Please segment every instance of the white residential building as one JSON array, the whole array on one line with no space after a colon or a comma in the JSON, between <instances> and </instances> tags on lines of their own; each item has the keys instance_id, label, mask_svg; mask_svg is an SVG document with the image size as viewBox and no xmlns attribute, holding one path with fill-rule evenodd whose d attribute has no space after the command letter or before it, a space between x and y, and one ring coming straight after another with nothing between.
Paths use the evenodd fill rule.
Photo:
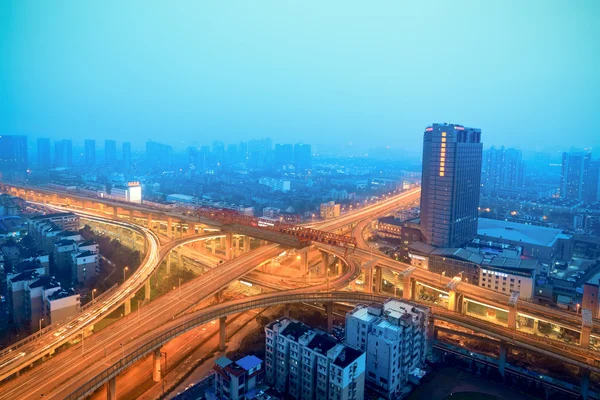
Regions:
<instances>
[{"instance_id":1,"label":"white residential building","mask_svg":"<svg viewBox=\"0 0 600 400\"><path fill-rule=\"evenodd\" d=\"M390 299L382 304L375 304L370 306L360 305L346 315L346 333L345 341L347 345L366 351L366 363L367 367L366 382L389 399L396 399L403 386L407 383L410 373L424 367L427 351L427 335L430 312L428 308L415 305L395 299Z\"/></svg>"},{"instance_id":2,"label":"white residential building","mask_svg":"<svg viewBox=\"0 0 600 400\"><path fill-rule=\"evenodd\" d=\"M266 177L261 177L258 184L267 186L273 191L277 191L286 192L291 189L291 182L288 180L279 179Z\"/></svg>"},{"instance_id":3,"label":"white residential building","mask_svg":"<svg viewBox=\"0 0 600 400\"><path fill-rule=\"evenodd\" d=\"M282 318L266 326L266 352L265 361L266 381L275 388L283 393L287 393L296 399L309 400L359 400L364 398L365 366L366 359L364 351L340 343L332 336L321 331L312 329L308 326L298 321L288 318Z\"/></svg>"}]
</instances>

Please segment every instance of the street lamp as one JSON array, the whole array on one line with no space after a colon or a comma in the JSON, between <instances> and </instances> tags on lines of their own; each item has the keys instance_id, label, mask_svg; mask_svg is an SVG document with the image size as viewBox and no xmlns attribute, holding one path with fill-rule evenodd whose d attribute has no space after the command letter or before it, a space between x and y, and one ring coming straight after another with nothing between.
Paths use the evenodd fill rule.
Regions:
<instances>
[{"instance_id":1,"label":"street lamp","mask_svg":"<svg viewBox=\"0 0 600 400\"><path fill-rule=\"evenodd\" d=\"M126 280L126 272L128 271L128 267L126 265L123 270L123 280L124 284Z\"/></svg>"},{"instance_id":2,"label":"street lamp","mask_svg":"<svg viewBox=\"0 0 600 400\"><path fill-rule=\"evenodd\" d=\"M579 312L580 305L578 302L576 305L576 314L580 313Z\"/></svg>"},{"instance_id":3,"label":"street lamp","mask_svg":"<svg viewBox=\"0 0 600 400\"><path fill-rule=\"evenodd\" d=\"M40 318L42 319L39 319L39 331L41 331L42 327L42 323L44 320L44 318Z\"/></svg>"},{"instance_id":4,"label":"street lamp","mask_svg":"<svg viewBox=\"0 0 600 400\"><path fill-rule=\"evenodd\" d=\"M92 292L92 303L94 303L95 297L95 293L97 290L98 289L93 289Z\"/></svg>"}]
</instances>

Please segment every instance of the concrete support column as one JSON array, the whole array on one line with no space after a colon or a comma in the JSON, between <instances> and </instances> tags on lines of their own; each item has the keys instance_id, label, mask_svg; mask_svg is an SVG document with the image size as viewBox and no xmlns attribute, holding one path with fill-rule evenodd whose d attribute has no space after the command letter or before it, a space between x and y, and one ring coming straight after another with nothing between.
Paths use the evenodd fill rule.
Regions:
<instances>
[{"instance_id":1,"label":"concrete support column","mask_svg":"<svg viewBox=\"0 0 600 400\"><path fill-rule=\"evenodd\" d=\"M167 226L166 224L167 230L167 237L171 238L173 237L172 228L172 217L167 217Z\"/></svg>"},{"instance_id":2,"label":"concrete support column","mask_svg":"<svg viewBox=\"0 0 600 400\"><path fill-rule=\"evenodd\" d=\"M196 233L196 224L192 223L188 223L188 235L195 235Z\"/></svg>"},{"instance_id":3,"label":"concrete support column","mask_svg":"<svg viewBox=\"0 0 600 400\"><path fill-rule=\"evenodd\" d=\"M321 255L323 271L325 271L322 273L326 274L327 273L327 269L329 266L329 255L327 252L323 251L321 251Z\"/></svg>"},{"instance_id":4,"label":"concrete support column","mask_svg":"<svg viewBox=\"0 0 600 400\"><path fill-rule=\"evenodd\" d=\"M248 252L250 249L250 237L248 236L244 236L243 241L243 250L244 252Z\"/></svg>"},{"instance_id":5,"label":"concrete support column","mask_svg":"<svg viewBox=\"0 0 600 400\"><path fill-rule=\"evenodd\" d=\"M108 381L106 385L107 391L107 400L116 400L116 377L113 377Z\"/></svg>"},{"instance_id":6,"label":"concrete support column","mask_svg":"<svg viewBox=\"0 0 600 400\"><path fill-rule=\"evenodd\" d=\"M590 370L586 368L580 368L581 379L580 388L580 393L581 397L583 400L587 400L588 398L589 387L590 381Z\"/></svg>"},{"instance_id":7,"label":"concrete support column","mask_svg":"<svg viewBox=\"0 0 600 400\"><path fill-rule=\"evenodd\" d=\"M585 349L589 349L590 336L592 331L593 325L592 310L585 308L582 311L582 325L580 337L580 346Z\"/></svg>"},{"instance_id":8,"label":"concrete support column","mask_svg":"<svg viewBox=\"0 0 600 400\"><path fill-rule=\"evenodd\" d=\"M217 303L222 303L224 300L224 289L220 289L215 295Z\"/></svg>"},{"instance_id":9,"label":"concrete support column","mask_svg":"<svg viewBox=\"0 0 600 400\"><path fill-rule=\"evenodd\" d=\"M99 213L104 214L105 212L105 205L101 203L97 204L99 205Z\"/></svg>"},{"instance_id":10,"label":"concrete support column","mask_svg":"<svg viewBox=\"0 0 600 400\"><path fill-rule=\"evenodd\" d=\"M153 353L153 381L158 383L161 379L161 361L162 357L161 354L160 349L156 349Z\"/></svg>"},{"instance_id":11,"label":"concrete support column","mask_svg":"<svg viewBox=\"0 0 600 400\"><path fill-rule=\"evenodd\" d=\"M240 253L240 242L241 238L239 236L234 238L234 257L238 257Z\"/></svg>"},{"instance_id":12,"label":"concrete support column","mask_svg":"<svg viewBox=\"0 0 600 400\"><path fill-rule=\"evenodd\" d=\"M153 230L153 225L152 214L148 214L147 219L147 228L151 230Z\"/></svg>"},{"instance_id":13,"label":"concrete support column","mask_svg":"<svg viewBox=\"0 0 600 400\"><path fill-rule=\"evenodd\" d=\"M301 251L301 266L302 276L303 276L307 275L309 270L309 266L308 249L304 249L306 250Z\"/></svg>"},{"instance_id":14,"label":"concrete support column","mask_svg":"<svg viewBox=\"0 0 600 400\"><path fill-rule=\"evenodd\" d=\"M180 249L177 253L177 265L178 269L182 270L184 266L183 257L183 250L181 247Z\"/></svg>"},{"instance_id":15,"label":"concrete support column","mask_svg":"<svg viewBox=\"0 0 600 400\"><path fill-rule=\"evenodd\" d=\"M508 328L512 330L516 330L517 311L516 307L509 306L508 311Z\"/></svg>"},{"instance_id":16,"label":"concrete support column","mask_svg":"<svg viewBox=\"0 0 600 400\"><path fill-rule=\"evenodd\" d=\"M499 352L499 371L501 376L504 377L505 375L505 367L508 350L508 346L505 342L501 342Z\"/></svg>"},{"instance_id":17,"label":"concrete support column","mask_svg":"<svg viewBox=\"0 0 600 400\"><path fill-rule=\"evenodd\" d=\"M118 219L118 207L113 207L113 217L116 219Z\"/></svg>"},{"instance_id":18,"label":"concrete support column","mask_svg":"<svg viewBox=\"0 0 600 400\"><path fill-rule=\"evenodd\" d=\"M145 282L145 300L149 301L151 298L151 283L149 277Z\"/></svg>"},{"instance_id":19,"label":"concrete support column","mask_svg":"<svg viewBox=\"0 0 600 400\"><path fill-rule=\"evenodd\" d=\"M217 239L212 239L211 242L211 251L214 256L216 253L216 247Z\"/></svg>"},{"instance_id":20,"label":"concrete support column","mask_svg":"<svg viewBox=\"0 0 600 400\"><path fill-rule=\"evenodd\" d=\"M458 311L457 310L457 298L458 298L457 294L455 290L450 290L449 293L448 306L448 310L454 312Z\"/></svg>"},{"instance_id":21,"label":"concrete support column","mask_svg":"<svg viewBox=\"0 0 600 400\"><path fill-rule=\"evenodd\" d=\"M406 300L414 300L413 287L413 280L410 275L407 275L403 277L403 299Z\"/></svg>"},{"instance_id":22,"label":"concrete support column","mask_svg":"<svg viewBox=\"0 0 600 400\"><path fill-rule=\"evenodd\" d=\"M325 306L327 314L327 332L331 334L333 331L333 304L331 301L330 303L326 303Z\"/></svg>"},{"instance_id":23,"label":"concrete support column","mask_svg":"<svg viewBox=\"0 0 600 400\"><path fill-rule=\"evenodd\" d=\"M134 220L134 210L129 210L129 219L132 223Z\"/></svg>"},{"instance_id":24,"label":"concrete support column","mask_svg":"<svg viewBox=\"0 0 600 400\"><path fill-rule=\"evenodd\" d=\"M171 253L170 251L167 255L166 260L166 273L168 276L171 275Z\"/></svg>"},{"instance_id":25,"label":"concrete support column","mask_svg":"<svg viewBox=\"0 0 600 400\"><path fill-rule=\"evenodd\" d=\"M125 300L124 305L124 316L129 315L131 312L131 298L130 300L129 298Z\"/></svg>"},{"instance_id":26,"label":"concrete support column","mask_svg":"<svg viewBox=\"0 0 600 400\"><path fill-rule=\"evenodd\" d=\"M427 330L427 353L431 355L433 348L434 341L436 340L435 329L434 319L432 315L430 314L429 316Z\"/></svg>"},{"instance_id":27,"label":"concrete support column","mask_svg":"<svg viewBox=\"0 0 600 400\"><path fill-rule=\"evenodd\" d=\"M290 316L290 304L284 304L284 317L289 318Z\"/></svg>"},{"instance_id":28,"label":"concrete support column","mask_svg":"<svg viewBox=\"0 0 600 400\"><path fill-rule=\"evenodd\" d=\"M371 267L367 267L369 268L365 268L364 272L365 278L365 292L368 293L373 293L373 268Z\"/></svg>"},{"instance_id":29,"label":"concrete support column","mask_svg":"<svg viewBox=\"0 0 600 400\"><path fill-rule=\"evenodd\" d=\"M378 293L382 293L382 289L383 277L382 267L378 266L375 266L375 292Z\"/></svg>"},{"instance_id":30,"label":"concrete support column","mask_svg":"<svg viewBox=\"0 0 600 400\"><path fill-rule=\"evenodd\" d=\"M533 330L534 334L539 334L539 320L535 319L534 322L533 326Z\"/></svg>"},{"instance_id":31,"label":"concrete support column","mask_svg":"<svg viewBox=\"0 0 600 400\"><path fill-rule=\"evenodd\" d=\"M233 233L229 232L226 233L225 242L225 254L226 260L231 260L232 258L233 237Z\"/></svg>"},{"instance_id":32,"label":"concrete support column","mask_svg":"<svg viewBox=\"0 0 600 400\"><path fill-rule=\"evenodd\" d=\"M226 348L226 318L228 317L222 317L220 318L219 319L219 349L223 352Z\"/></svg>"}]
</instances>

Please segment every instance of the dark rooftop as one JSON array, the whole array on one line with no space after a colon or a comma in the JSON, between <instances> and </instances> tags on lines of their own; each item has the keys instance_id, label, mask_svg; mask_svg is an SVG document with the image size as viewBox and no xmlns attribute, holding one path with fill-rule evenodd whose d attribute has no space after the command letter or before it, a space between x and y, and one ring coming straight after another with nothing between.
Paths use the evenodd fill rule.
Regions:
<instances>
[{"instance_id":1,"label":"dark rooftop","mask_svg":"<svg viewBox=\"0 0 600 400\"><path fill-rule=\"evenodd\" d=\"M363 352L348 346L344 346L344 348L336 358L333 362L333 364L342 368L345 368L352 363L363 354Z\"/></svg>"},{"instance_id":2,"label":"dark rooftop","mask_svg":"<svg viewBox=\"0 0 600 400\"><path fill-rule=\"evenodd\" d=\"M337 341L331 336L323 332L317 332L313 339L308 343L307 347L311 349L324 355L326 355L328 351L336 345Z\"/></svg>"}]
</instances>

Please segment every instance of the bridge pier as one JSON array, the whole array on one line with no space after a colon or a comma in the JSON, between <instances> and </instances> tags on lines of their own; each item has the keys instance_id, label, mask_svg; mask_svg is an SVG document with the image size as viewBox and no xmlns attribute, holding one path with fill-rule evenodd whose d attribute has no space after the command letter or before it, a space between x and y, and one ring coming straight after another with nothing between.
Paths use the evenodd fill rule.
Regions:
<instances>
[{"instance_id":1,"label":"bridge pier","mask_svg":"<svg viewBox=\"0 0 600 400\"><path fill-rule=\"evenodd\" d=\"M171 274L171 253L170 251L167 255L166 260L166 273L169 277Z\"/></svg>"},{"instance_id":2,"label":"bridge pier","mask_svg":"<svg viewBox=\"0 0 600 400\"><path fill-rule=\"evenodd\" d=\"M589 347L590 337L592 331L593 325L592 310L583 307L582 312L582 325L580 337L580 346L586 349L590 348Z\"/></svg>"},{"instance_id":3,"label":"bridge pier","mask_svg":"<svg viewBox=\"0 0 600 400\"><path fill-rule=\"evenodd\" d=\"M226 321L227 317L226 316L224 317L220 317L219 320L219 349L223 352L226 348Z\"/></svg>"},{"instance_id":4,"label":"bridge pier","mask_svg":"<svg viewBox=\"0 0 600 400\"><path fill-rule=\"evenodd\" d=\"M501 376L504 377L505 375L505 368L506 360L508 352L508 347L507 343L502 341L500 344L499 355L499 371Z\"/></svg>"},{"instance_id":5,"label":"bridge pier","mask_svg":"<svg viewBox=\"0 0 600 400\"><path fill-rule=\"evenodd\" d=\"M516 330L517 312L517 304L520 293L519 291L512 291L508 301L508 320L507 324L509 329Z\"/></svg>"},{"instance_id":6,"label":"bridge pier","mask_svg":"<svg viewBox=\"0 0 600 400\"><path fill-rule=\"evenodd\" d=\"M129 218L130 222L134 222L134 210L132 209L133 210L129 210Z\"/></svg>"},{"instance_id":7,"label":"bridge pier","mask_svg":"<svg viewBox=\"0 0 600 400\"><path fill-rule=\"evenodd\" d=\"M413 300L416 292L416 281L411 277L416 267L410 267L404 271L399 274L398 278L403 280L403 300Z\"/></svg>"},{"instance_id":8,"label":"bridge pier","mask_svg":"<svg viewBox=\"0 0 600 400\"><path fill-rule=\"evenodd\" d=\"M214 256L216 253L216 244L217 240L216 238L211 240L211 251Z\"/></svg>"},{"instance_id":9,"label":"bridge pier","mask_svg":"<svg viewBox=\"0 0 600 400\"><path fill-rule=\"evenodd\" d=\"M172 226L172 217L167 217L167 224L166 226L167 232L166 231L168 239L173 237Z\"/></svg>"},{"instance_id":10,"label":"bridge pier","mask_svg":"<svg viewBox=\"0 0 600 400\"><path fill-rule=\"evenodd\" d=\"M224 293L225 289L220 289L215 295L217 303L222 303L224 300Z\"/></svg>"},{"instance_id":11,"label":"bridge pier","mask_svg":"<svg viewBox=\"0 0 600 400\"><path fill-rule=\"evenodd\" d=\"M147 219L147 228L152 231L153 229L153 227L152 214L148 214Z\"/></svg>"},{"instance_id":12,"label":"bridge pier","mask_svg":"<svg viewBox=\"0 0 600 400\"><path fill-rule=\"evenodd\" d=\"M124 316L126 316L130 314L131 312L131 298L130 300L129 298L125 300L124 305Z\"/></svg>"},{"instance_id":13,"label":"bridge pier","mask_svg":"<svg viewBox=\"0 0 600 400\"><path fill-rule=\"evenodd\" d=\"M233 237L233 233L231 232L227 232L225 236L225 254L226 260L231 260L232 258Z\"/></svg>"},{"instance_id":14,"label":"bridge pier","mask_svg":"<svg viewBox=\"0 0 600 400\"><path fill-rule=\"evenodd\" d=\"M153 381L158 383L161 379L161 363L162 357L160 349L156 349L153 353Z\"/></svg>"},{"instance_id":15,"label":"bridge pier","mask_svg":"<svg viewBox=\"0 0 600 400\"><path fill-rule=\"evenodd\" d=\"M326 274L328 272L326 272L329 266L329 255L327 252L323 251L321 251L321 256L323 268L324 273Z\"/></svg>"},{"instance_id":16,"label":"bridge pier","mask_svg":"<svg viewBox=\"0 0 600 400\"><path fill-rule=\"evenodd\" d=\"M379 266L375 266L375 292L379 294L382 293L383 276L383 272L381 267Z\"/></svg>"},{"instance_id":17,"label":"bridge pier","mask_svg":"<svg viewBox=\"0 0 600 400\"><path fill-rule=\"evenodd\" d=\"M364 268L365 280L365 292L370 294L373 293L373 268L374 267L371 266Z\"/></svg>"},{"instance_id":18,"label":"bridge pier","mask_svg":"<svg viewBox=\"0 0 600 400\"><path fill-rule=\"evenodd\" d=\"M243 239L243 251L246 252L250 251L250 239L252 239L248 236L244 236Z\"/></svg>"},{"instance_id":19,"label":"bridge pier","mask_svg":"<svg viewBox=\"0 0 600 400\"><path fill-rule=\"evenodd\" d=\"M149 277L145 282L145 288L144 293L145 291L145 301L149 301L151 298L151 283Z\"/></svg>"},{"instance_id":20,"label":"bridge pier","mask_svg":"<svg viewBox=\"0 0 600 400\"><path fill-rule=\"evenodd\" d=\"M108 381L106 385L107 393L107 400L116 400L116 377L113 377Z\"/></svg>"},{"instance_id":21,"label":"bridge pier","mask_svg":"<svg viewBox=\"0 0 600 400\"><path fill-rule=\"evenodd\" d=\"M105 212L105 205L103 203L99 203L99 212L100 214L104 214ZM53 195L53 199L54 201L54 196L56 195Z\"/></svg>"},{"instance_id":22,"label":"bridge pier","mask_svg":"<svg viewBox=\"0 0 600 400\"><path fill-rule=\"evenodd\" d=\"M581 381L580 386L580 393L581 397L583 400L587 400L588 399L590 379L590 370L586 368L581 368L580 366Z\"/></svg>"},{"instance_id":23,"label":"bridge pier","mask_svg":"<svg viewBox=\"0 0 600 400\"><path fill-rule=\"evenodd\" d=\"M333 302L325 303L325 307L327 315L327 332L331 334L333 331Z\"/></svg>"},{"instance_id":24,"label":"bridge pier","mask_svg":"<svg viewBox=\"0 0 600 400\"><path fill-rule=\"evenodd\" d=\"M284 303L284 317L289 318L290 316L290 304L286 303L285 305Z\"/></svg>"},{"instance_id":25,"label":"bridge pier","mask_svg":"<svg viewBox=\"0 0 600 400\"><path fill-rule=\"evenodd\" d=\"M448 306L448 310L451 311L456 312L458 303L457 298L458 295L456 291L454 290L450 290L449 293Z\"/></svg>"},{"instance_id":26,"label":"bridge pier","mask_svg":"<svg viewBox=\"0 0 600 400\"><path fill-rule=\"evenodd\" d=\"M180 270L182 270L184 265L183 258L183 250L181 247L180 249L177 253L177 268Z\"/></svg>"},{"instance_id":27,"label":"bridge pier","mask_svg":"<svg viewBox=\"0 0 600 400\"><path fill-rule=\"evenodd\" d=\"M114 219L118 219L118 207L114 207L113 205L113 215Z\"/></svg>"}]
</instances>

